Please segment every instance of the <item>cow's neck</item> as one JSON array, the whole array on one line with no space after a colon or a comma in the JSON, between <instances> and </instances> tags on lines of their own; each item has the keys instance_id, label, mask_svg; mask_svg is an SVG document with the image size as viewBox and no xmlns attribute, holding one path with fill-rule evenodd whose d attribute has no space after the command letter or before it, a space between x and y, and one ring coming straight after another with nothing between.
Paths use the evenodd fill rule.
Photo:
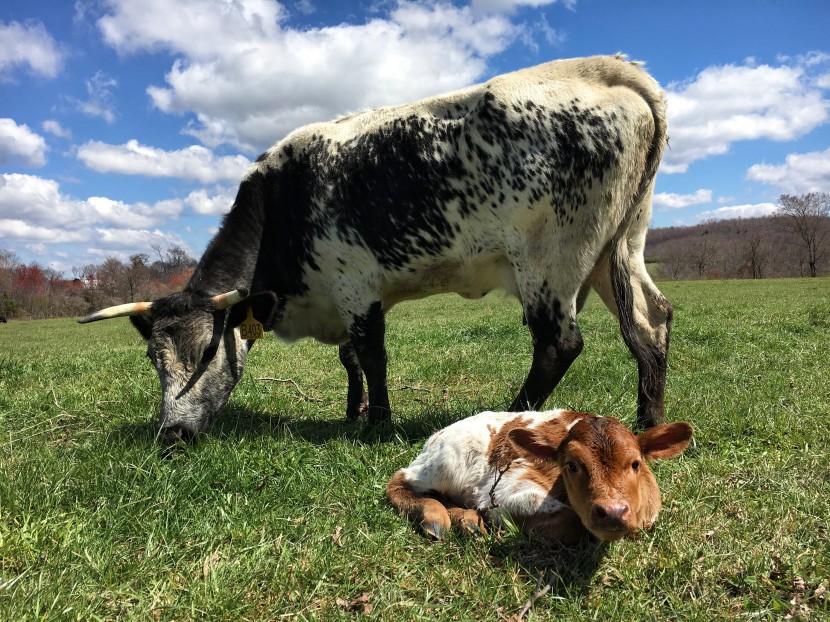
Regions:
<instances>
[{"instance_id":1,"label":"cow's neck","mask_svg":"<svg viewBox=\"0 0 830 622\"><path fill-rule=\"evenodd\" d=\"M213 294L221 293L242 287L254 292L262 289L261 284L256 283L255 272L260 246L262 241L264 221L263 205L260 197L256 196L258 189L250 179L242 182L233 207L224 219L221 227L208 246L188 284L189 290Z\"/></svg>"}]
</instances>

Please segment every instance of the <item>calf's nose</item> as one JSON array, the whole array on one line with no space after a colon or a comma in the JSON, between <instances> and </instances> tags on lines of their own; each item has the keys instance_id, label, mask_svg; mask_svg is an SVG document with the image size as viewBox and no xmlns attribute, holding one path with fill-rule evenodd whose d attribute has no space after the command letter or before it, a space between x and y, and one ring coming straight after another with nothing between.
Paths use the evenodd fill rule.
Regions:
<instances>
[{"instance_id":1,"label":"calf's nose","mask_svg":"<svg viewBox=\"0 0 830 622\"><path fill-rule=\"evenodd\" d=\"M611 503L601 503L594 506L592 513L595 524L606 529L624 529L630 513L630 508L628 504L624 502L613 502Z\"/></svg>"}]
</instances>

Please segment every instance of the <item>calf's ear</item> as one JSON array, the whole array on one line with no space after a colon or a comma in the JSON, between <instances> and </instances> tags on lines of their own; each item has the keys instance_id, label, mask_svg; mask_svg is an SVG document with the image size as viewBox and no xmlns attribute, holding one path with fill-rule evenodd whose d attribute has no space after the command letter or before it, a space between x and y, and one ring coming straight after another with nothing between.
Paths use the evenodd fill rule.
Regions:
<instances>
[{"instance_id":1,"label":"calf's ear","mask_svg":"<svg viewBox=\"0 0 830 622\"><path fill-rule=\"evenodd\" d=\"M152 317L146 316L130 316L130 320L133 325L138 331L146 342L149 339L152 333L153 320Z\"/></svg>"},{"instance_id":2,"label":"calf's ear","mask_svg":"<svg viewBox=\"0 0 830 622\"><path fill-rule=\"evenodd\" d=\"M521 456L528 456L535 459L550 460L554 459L556 449L544 435L535 430L524 428L515 428L508 433L507 440L512 446L514 451Z\"/></svg>"},{"instance_id":3,"label":"calf's ear","mask_svg":"<svg viewBox=\"0 0 830 622\"><path fill-rule=\"evenodd\" d=\"M231 307L230 316L228 322L228 327L236 327L246 319L248 310L250 308L255 319L262 324L265 331L269 331L272 329L278 307L278 300L275 292L267 291L251 295Z\"/></svg>"},{"instance_id":4,"label":"calf's ear","mask_svg":"<svg viewBox=\"0 0 830 622\"><path fill-rule=\"evenodd\" d=\"M658 425L637 436L637 440L642 454L648 459L662 459L675 457L680 455L690 443L693 433L693 429L691 425L683 421Z\"/></svg>"}]
</instances>

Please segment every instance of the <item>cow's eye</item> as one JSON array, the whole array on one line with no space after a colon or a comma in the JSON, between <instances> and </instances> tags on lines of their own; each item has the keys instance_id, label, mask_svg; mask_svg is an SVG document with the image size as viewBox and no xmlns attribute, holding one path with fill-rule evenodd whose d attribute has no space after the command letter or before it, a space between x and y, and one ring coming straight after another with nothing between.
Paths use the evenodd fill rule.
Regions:
<instances>
[{"instance_id":1,"label":"cow's eye","mask_svg":"<svg viewBox=\"0 0 830 622\"><path fill-rule=\"evenodd\" d=\"M578 470L578 466L575 462L571 461L568 461L565 466L567 470L571 473L576 473Z\"/></svg>"},{"instance_id":2,"label":"cow's eye","mask_svg":"<svg viewBox=\"0 0 830 622\"><path fill-rule=\"evenodd\" d=\"M636 471L635 472L639 470L640 466L640 461L638 460L636 460L632 462L632 470Z\"/></svg>"}]
</instances>

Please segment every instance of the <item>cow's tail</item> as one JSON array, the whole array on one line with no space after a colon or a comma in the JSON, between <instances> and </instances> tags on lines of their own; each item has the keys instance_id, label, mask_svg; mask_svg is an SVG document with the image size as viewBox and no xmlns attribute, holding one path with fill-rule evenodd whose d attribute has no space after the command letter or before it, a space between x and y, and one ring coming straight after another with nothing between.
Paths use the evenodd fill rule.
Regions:
<instances>
[{"instance_id":1,"label":"cow's tail","mask_svg":"<svg viewBox=\"0 0 830 622\"><path fill-rule=\"evenodd\" d=\"M606 75L609 85L626 87L640 96L650 109L654 127L651 141L649 145L639 186L629 206L626 221L621 229L626 230L640 217L639 210L644 201L648 198L661 161L664 150L668 143L667 109L665 97L657 82L642 68L642 63L627 60L623 55L616 55L616 60L622 62L622 67L610 75Z\"/></svg>"},{"instance_id":2,"label":"cow's tail","mask_svg":"<svg viewBox=\"0 0 830 622\"><path fill-rule=\"evenodd\" d=\"M614 297L618 310L620 327L624 341L638 362L641 380L646 379L644 386L654 386L648 379L660 373L660 369L665 367L665 352L644 341L638 333L635 315L634 284L632 280L632 266L634 261L641 265L642 257L632 256L632 252L642 254L642 244L638 244L633 251L630 245L632 236L648 227L647 221L650 216L650 201L654 181L668 138L666 107L664 96L656 82L635 63L628 63L634 71L623 72L630 77L623 84L639 94L650 108L654 124L654 128L644 165L642 176L625 214L623 222L611 242L610 255L610 278ZM634 279L650 281L650 277L639 269L635 269ZM666 313L670 325L672 315L671 306L666 302Z\"/></svg>"}]
</instances>

